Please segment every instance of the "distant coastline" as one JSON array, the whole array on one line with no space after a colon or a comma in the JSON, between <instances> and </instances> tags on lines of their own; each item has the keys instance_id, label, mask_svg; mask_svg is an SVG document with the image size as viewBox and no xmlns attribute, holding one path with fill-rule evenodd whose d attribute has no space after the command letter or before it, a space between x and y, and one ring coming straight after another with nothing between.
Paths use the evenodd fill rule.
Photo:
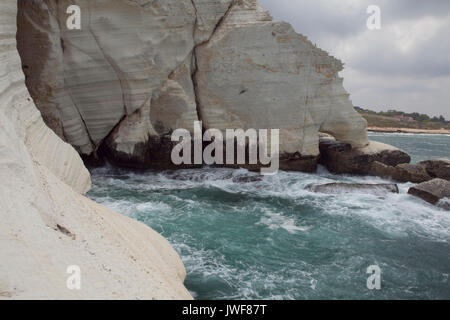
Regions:
<instances>
[{"instance_id":1,"label":"distant coastline","mask_svg":"<svg viewBox=\"0 0 450 320\"><path fill-rule=\"evenodd\" d=\"M370 126L366 129L370 132L389 133L401 133L422 134L450 134L450 130L444 129L426 129L412 128L390 127L380 127Z\"/></svg>"},{"instance_id":2,"label":"distant coastline","mask_svg":"<svg viewBox=\"0 0 450 320\"><path fill-rule=\"evenodd\" d=\"M446 120L442 115L438 117L436 116L432 117L428 115L415 112L411 113L407 113L402 111L392 110L378 112L360 107L355 107L355 110L368 122L368 131L384 133L399 133L422 134L450 134L450 121Z\"/></svg>"}]
</instances>

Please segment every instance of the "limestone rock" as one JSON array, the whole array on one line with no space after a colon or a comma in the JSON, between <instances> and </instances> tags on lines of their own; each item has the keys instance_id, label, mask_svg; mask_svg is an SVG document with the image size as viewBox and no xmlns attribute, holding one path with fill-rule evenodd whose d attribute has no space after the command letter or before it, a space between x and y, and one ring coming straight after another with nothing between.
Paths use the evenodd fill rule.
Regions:
<instances>
[{"instance_id":1,"label":"limestone rock","mask_svg":"<svg viewBox=\"0 0 450 320\"><path fill-rule=\"evenodd\" d=\"M281 166L290 170L313 171L319 154L318 131L330 133L339 140L358 148L367 146L366 122L354 109L338 73L343 67L342 63L318 48L303 36L296 33L289 24L275 21L255 0L168 0L162 1L88 0L19 0L19 47L27 77L27 85L47 124L62 138L69 142L86 158L97 159L97 152L105 152L114 162L146 167L170 162L166 152L159 152L168 134L175 129L182 128L192 130L193 120L203 120L204 128L229 129L280 129L280 150L284 161ZM81 7L81 30L68 30L66 26L67 15L65 11L70 3Z\"/></svg>"},{"instance_id":2,"label":"limestone rock","mask_svg":"<svg viewBox=\"0 0 450 320\"><path fill-rule=\"evenodd\" d=\"M401 182L407 182L420 183L428 181L433 179L428 173L426 169L423 166L419 165L408 164L400 164L395 167L391 176L395 180Z\"/></svg>"},{"instance_id":3,"label":"limestone rock","mask_svg":"<svg viewBox=\"0 0 450 320\"><path fill-rule=\"evenodd\" d=\"M440 159L436 160L432 160L424 161L418 164L409 164L405 163L394 166L390 166L377 162L373 162L370 166L369 172L373 175L385 178L390 178L400 182L407 182L420 183L428 181L434 178L443 178L450 177L450 161L445 159Z\"/></svg>"},{"instance_id":4,"label":"limestone rock","mask_svg":"<svg viewBox=\"0 0 450 320\"><path fill-rule=\"evenodd\" d=\"M292 154L299 153L303 156L318 156L318 130L331 134L341 141L347 142L356 147L362 147L367 144L366 123L355 111L342 85L342 80L337 73L342 70L342 63L316 47L303 36L296 33L288 23L274 22L268 13L254 0L245 0L235 2L208 42L197 47L195 52L198 69L195 75L199 113L206 128L224 129L229 128L281 129L280 136L280 154Z\"/></svg>"},{"instance_id":5,"label":"limestone rock","mask_svg":"<svg viewBox=\"0 0 450 320\"><path fill-rule=\"evenodd\" d=\"M383 163L379 161L372 161L365 165L363 163L362 167L363 174L367 174L384 178L388 179L392 179L399 182L407 182L420 183L428 181L433 179L433 176L426 170L425 166L421 164L417 164L401 163L394 166ZM347 173L351 173L351 169L347 168ZM405 156L404 161L408 160Z\"/></svg>"},{"instance_id":6,"label":"limestone rock","mask_svg":"<svg viewBox=\"0 0 450 320\"><path fill-rule=\"evenodd\" d=\"M396 168L392 166L387 165L378 161L372 161L368 166L367 172L370 172L370 176L371 175L387 179L392 179L392 178L396 171Z\"/></svg>"},{"instance_id":7,"label":"limestone rock","mask_svg":"<svg viewBox=\"0 0 450 320\"><path fill-rule=\"evenodd\" d=\"M371 141L368 146L361 148L354 148L349 144L336 141L332 139L322 139L320 142L320 148L321 154L320 163L327 167L332 173L342 174L346 173L350 174L371 175L390 175L392 171L389 167L394 167L400 164L409 163L411 159L408 154L401 150L392 146L377 142Z\"/></svg>"},{"instance_id":8,"label":"limestone rock","mask_svg":"<svg viewBox=\"0 0 450 320\"><path fill-rule=\"evenodd\" d=\"M220 21L226 14L234 0L192 0L196 10L196 16L197 18L195 26L195 42L198 44L205 42L210 39L217 26Z\"/></svg>"},{"instance_id":9,"label":"limestone rock","mask_svg":"<svg viewBox=\"0 0 450 320\"><path fill-rule=\"evenodd\" d=\"M318 156L302 156L298 153L293 154L285 154L281 156L279 164L280 170L289 171L295 171L308 172L312 173L316 171L319 158Z\"/></svg>"},{"instance_id":10,"label":"limestone rock","mask_svg":"<svg viewBox=\"0 0 450 320\"><path fill-rule=\"evenodd\" d=\"M436 205L446 198L450 199L450 181L442 179L437 178L427 182L425 182L410 188L408 192L410 194L418 197L434 205ZM450 210L450 207L447 207L449 201L442 202L442 207L446 208L446 209Z\"/></svg>"},{"instance_id":11,"label":"limestone rock","mask_svg":"<svg viewBox=\"0 0 450 320\"><path fill-rule=\"evenodd\" d=\"M0 188L0 299L190 299L190 295L183 285L185 270L179 257L164 238L143 224L114 212L82 196L90 187L90 176L77 152L47 127L29 95L25 84L15 38L16 30L17 0L2 0L0 4L0 178L2 182ZM69 290L66 285L68 277L67 268L72 265L77 265L81 268L82 290ZM34 5L33 9L40 10L41 1L29 1ZM61 122L51 122L48 117L47 121L56 125Z\"/></svg>"},{"instance_id":12,"label":"limestone rock","mask_svg":"<svg viewBox=\"0 0 450 320\"><path fill-rule=\"evenodd\" d=\"M395 184L362 184L340 183L329 183L331 184L319 185L311 185L306 187L306 190L313 192L319 193L330 194L344 194L348 193L357 194L371 194L379 196L385 195L389 193L399 193L399 187Z\"/></svg>"},{"instance_id":13,"label":"limestone rock","mask_svg":"<svg viewBox=\"0 0 450 320\"><path fill-rule=\"evenodd\" d=\"M419 165L423 166L430 176L431 175L432 177L439 178L449 180L450 180L450 159L436 159L434 160L430 160L424 161L419 163Z\"/></svg>"},{"instance_id":14,"label":"limestone rock","mask_svg":"<svg viewBox=\"0 0 450 320\"><path fill-rule=\"evenodd\" d=\"M152 2L144 1L140 3L120 0L103 1L99 0L58 1L54 0L19 0L20 7L19 38L21 43L20 47L24 65L39 65L32 61L36 55L48 61L41 69L31 71L38 74L28 80L28 85L32 87L40 85L49 87L46 93L49 97L43 100L37 90L32 91L40 109L44 113L46 118L55 118L56 108L59 112L59 122L68 141L84 154L89 154L95 151L101 143L124 117L133 115L138 109L149 109L152 96L155 91L161 88L173 71L190 57L195 44L193 32L196 20L195 9L191 0L172 0ZM81 30L68 30L66 26L66 9L71 4L79 5L81 9ZM31 32L47 34L37 38L27 36ZM39 47L42 38L48 38L46 47ZM46 104L47 99L53 102L54 108ZM54 83L53 79L58 79L58 84ZM148 114L150 110L140 112ZM149 133L141 132L141 136ZM28 55L31 50L34 54Z\"/></svg>"},{"instance_id":15,"label":"limestone rock","mask_svg":"<svg viewBox=\"0 0 450 320\"><path fill-rule=\"evenodd\" d=\"M180 127L188 130L193 134L193 123L199 120L196 105L196 97L192 80L192 75L193 71L190 63L191 55L188 60L180 66L170 75L168 80L163 85L155 94L152 99L151 104L149 118L155 131L150 135L157 136L161 136L169 134Z\"/></svg>"}]
</instances>

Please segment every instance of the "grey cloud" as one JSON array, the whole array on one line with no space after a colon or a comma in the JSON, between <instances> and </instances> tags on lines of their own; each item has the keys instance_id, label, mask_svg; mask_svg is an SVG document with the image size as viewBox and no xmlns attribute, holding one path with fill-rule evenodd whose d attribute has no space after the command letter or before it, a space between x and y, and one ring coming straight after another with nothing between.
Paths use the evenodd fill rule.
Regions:
<instances>
[{"instance_id":1,"label":"grey cloud","mask_svg":"<svg viewBox=\"0 0 450 320\"><path fill-rule=\"evenodd\" d=\"M335 0L258 0L262 5L271 12L275 19L289 22L299 32L305 35L319 46L345 62L347 71L343 73L347 90L350 92L355 105L368 106L375 105L385 108L392 106L408 111L427 112L434 115L444 114L450 120L450 92L444 84L448 84L450 76L450 39L449 35L450 21L446 22L434 36L419 39L407 50L401 52L395 42L395 37L391 37L385 28L393 28L401 24L411 25L427 17L450 20L450 1L446 0L363 0L359 1L339 0L345 4L349 4L350 10L339 10L340 1ZM378 33L367 33L366 24L367 16L366 9L369 4L379 5L381 9L383 29ZM337 49L347 45L352 48L351 54L347 55ZM357 79L348 78L357 75ZM430 87L431 82L434 86Z\"/></svg>"},{"instance_id":2,"label":"grey cloud","mask_svg":"<svg viewBox=\"0 0 450 320\"><path fill-rule=\"evenodd\" d=\"M421 17L428 15L440 17L448 15L450 11L450 1L446 0L425 0L427 1L419 0L397 0L393 1L391 0L386 3L387 10L386 11L387 16L391 19L399 19L397 18L406 19L413 19Z\"/></svg>"},{"instance_id":3,"label":"grey cloud","mask_svg":"<svg viewBox=\"0 0 450 320\"><path fill-rule=\"evenodd\" d=\"M310 37L314 40L320 40L320 36L338 35L346 37L360 32L366 28L366 22L367 18L366 9L369 5L375 4L381 8L383 21L389 24L394 23L400 19L415 19L426 16L432 16L441 17L450 14L450 1L446 0L361 0L356 3L360 10L349 10L345 12L341 12L337 7L333 1L325 0L258 0L277 20L285 20L291 23L296 30ZM346 0L341 1L345 3Z\"/></svg>"},{"instance_id":4,"label":"grey cloud","mask_svg":"<svg viewBox=\"0 0 450 320\"><path fill-rule=\"evenodd\" d=\"M327 35L334 34L342 36L348 36L360 32L361 28L365 28L366 18L365 12L362 14L348 14L344 16L337 14L335 9L324 1L317 1L305 0L301 1L291 0L260 0L259 2L273 15L276 20L282 20L290 22L297 31L309 37L311 40L316 41L322 37Z\"/></svg>"},{"instance_id":5,"label":"grey cloud","mask_svg":"<svg viewBox=\"0 0 450 320\"><path fill-rule=\"evenodd\" d=\"M448 36L448 30L442 30L429 40L421 42L419 46L406 54L394 49L393 44L387 41L378 46L370 46L370 42L361 44L361 48L357 55L355 60L351 62L352 67L372 74L389 75L420 77L435 77L450 76L450 39Z\"/></svg>"}]
</instances>

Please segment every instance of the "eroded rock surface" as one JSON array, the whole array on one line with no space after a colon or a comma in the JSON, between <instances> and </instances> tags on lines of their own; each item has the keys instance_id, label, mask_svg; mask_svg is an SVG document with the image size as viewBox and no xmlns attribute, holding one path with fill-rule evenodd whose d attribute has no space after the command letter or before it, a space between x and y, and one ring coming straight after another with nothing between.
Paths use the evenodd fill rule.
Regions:
<instances>
[{"instance_id":1,"label":"eroded rock surface","mask_svg":"<svg viewBox=\"0 0 450 320\"><path fill-rule=\"evenodd\" d=\"M315 185L307 186L306 190L313 192L320 193L336 195L339 194L345 194L349 193L356 194L370 194L378 196L382 196L391 193L399 193L399 187L395 184L363 184L341 183L329 183L331 184L319 185Z\"/></svg>"},{"instance_id":2,"label":"eroded rock surface","mask_svg":"<svg viewBox=\"0 0 450 320\"><path fill-rule=\"evenodd\" d=\"M16 30L17 0L1 0L0 5L0 181L0 293L0 299L190 299L190 295L183 285L185 270L180 258L165 239L143 224L114 212L82 196L90 189L90 176L78 153L45 125L26 88L15 38ZM59 103L51 95L61 89L59 78L53 78L56 82L42 83L43 87L31 88L36 92L50 95L41 97L43 101L49 102L47 123L56 127L64 123L64 118L58 118L60 110L51 108ZM66 284L68 267L74 265L80 268L82 280L82 290L69 290ZM44 39L50 25L46 25L39 36L38 30L29 36L38 36L44 49L50 47L55 39L51 38ZM42 1L29 1L33 10L41 10ZM36 56L37 63L29 66L37 67L42 61ZM47 69L42 74L48 76L51 70ZM30 24L40 23L36 17ZM52 67L50 62L41 67ZM55 84L52 88L45 86Z\"/></svg>"},{"instance_id":3,"label":"eroded rock surface","mask_svg":"<svg viewBox=\"0 0 450 320\"><path fill-rule=\"evenodd\" d=\"M425 169L429 175L435 178L439 178L443 179L448 180L450 181L450 159L436 159L434 160L429 160L420 162L419 165L425 168Z\"/></svg>"},{"instance_id":4,"label":"eroded rock surface","mask_svg":"<svg viewBox=\"0 0 450 320\"><path fill-rule=\"evenodd\" d=\"M320 142L320 148L321 154L320 163L327 167L332 172L338 174L355 174L364 175L391 176L393 167L402 164L408 164L411 160L410 156L405 152L395 147L374 141L370 141L369 145L361 148L353 148L350 144L339 142L329 138L322 138Z\"/></svg>"},{"instance_id":5,"label":"eroded rock surface","mask_svg":"<svg viewBox=\"0 0 450 320\"><path fill-rule=\"evenodd\" d=\"M196 49L198 69L195 77L199 102L199 112L206 128L268 128L280 128L280 154L293 154L297 152L304 156L317 156L319 152L318 147L318 130L333 134L338 140L350 143L355 147L363 147L368 143L365 131L366 123L354 110L342 85L342 79L338 77L338 72L342 70L342 63L316 47L305 37L296 33L288 23L274 22L268 13L255 1L239 1L230 10L209 41Z\"/></svg>"},{"instance_id":6,"label":"eroded rock surface","mask_svg":"<svg viewBox=\"0 0 450 320\"><path fill-rule=\"evenodd\" d=\"M330 133L339 140L358 148L367 146L366 123L355 111L338 75L344 64L318 48L305 37L296 33L289 24L275 21L255 0L168 0L162 1L88 0L19 0L19 47L27 77L27 84L47 124L61 137L73 145L82 155L93 156L102 147L110 157L123 159L135 166L151 166L156 160L163 163L171 160L155 153L167 135L177 128L192 130L193 120L201 120L205 129L213 128L220 129L281 129L280 150L287 169L311 171L315 166L319 152L318 131ZM70 3L81 7L81 30L68 30L66 26L66 10Z\"/></svg>"},{"instance_id":7,"label":"eroded rock surface","mask_svg":"<svg viewBox=\"0 0 450 320\"><path fill-rule=\"evenodd\" d=\"M450 181L442 179L437 178L427 182L425 182L410 188L408 192L410 194L418 197L434 205L439 205L445 209L450 210L449 200L450 198Z\"/></svg>"},{"instance_id":8,"label":"eroded rock surface","mask_svg":"<svg viewBox=\"0 0 450 320\"><path fill-rule=\"evenodd\" d=\"M433 179L428 173L426 169L423 166L410 164L404 163L406 164L400 164L395 167L392 173L391 177L395 180L401 182L407 182L420 183L428 181Z\"/></svg>"},{"instance_id":9,"label":"eroded rock surface","mask_svg":"<svg viewBox=\"0 0 450 320\"><path fill-rule=\"evenodd\" d=\"M365 174L371 175L394 180L398 182L405 182L420 183L429 181L435 178L439 178L449 180L450 160L446 159L429 160L421 162L417 164L412 164L406 163L407 158L405 156L404 159L405 163L401 163L396 165L391 165L378 161L373 161L363 166ZM353 168L357 169L356 173L362 174L361 173L360 167L353 165L345 167L345 173L350 173ZM329 164L332 171L336 165L334 161ZM326 150L325 154L329 154L330 152ZM334 157L339 160L339 155ZM395 164L395 162L391 162L391 164ZM323 148L328 149L322 145ZM323 163L327 162L325 159Z\"/></svg>"}]
</instances>

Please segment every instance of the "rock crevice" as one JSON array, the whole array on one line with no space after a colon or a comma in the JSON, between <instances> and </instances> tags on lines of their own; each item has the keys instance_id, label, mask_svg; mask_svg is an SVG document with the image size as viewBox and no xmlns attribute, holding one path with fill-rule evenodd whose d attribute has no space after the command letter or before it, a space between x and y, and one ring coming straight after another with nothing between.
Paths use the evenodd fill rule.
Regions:
<instances>
[{"instance_id":1,"label":"rock crevice","mask_svg":"<svg viewBox=\"0 0 450 320\"><path fill-rule=\"evenodd\" d=\"M193 69L191 78L194 89L194 91L196 106L197 116L199 121L203 121L200 105L199 91L198 87L197 76L198 68L197 49L206 44L213 38L215 34L231 11L237 0L229 0L229 5L227 9L224 14L220 18L214 27L212 31L210 36L205 40L195 45L192 51L192 67ZM197 0L191 0L193 5L195 9L196 20L195 21L194 33L193 34L195 39L197 39L196 35L198 31L198 11L197 6L195 2Z\"/></svg>"}]
</instances>

